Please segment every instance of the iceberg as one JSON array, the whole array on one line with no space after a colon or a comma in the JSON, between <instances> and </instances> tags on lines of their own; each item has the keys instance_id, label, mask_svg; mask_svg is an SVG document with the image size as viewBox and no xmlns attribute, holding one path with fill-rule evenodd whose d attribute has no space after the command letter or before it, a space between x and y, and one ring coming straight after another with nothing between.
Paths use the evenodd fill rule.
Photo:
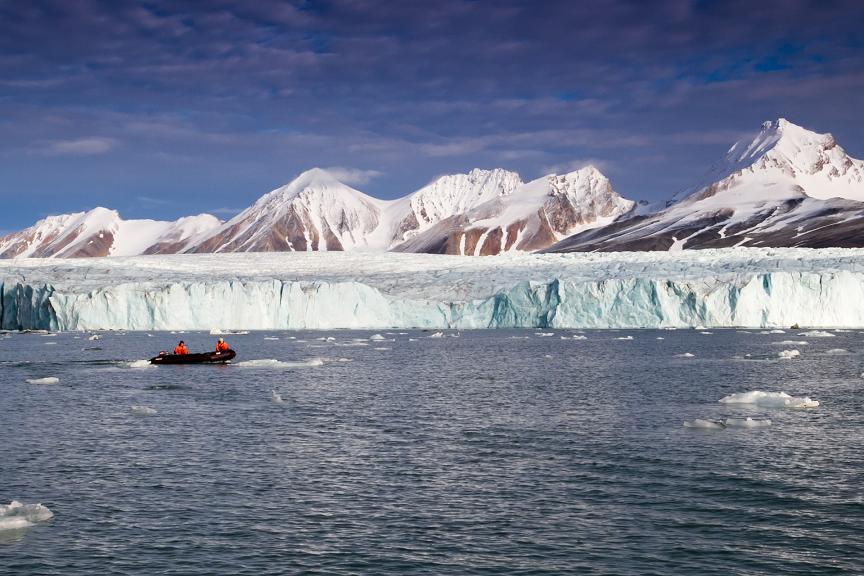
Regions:
<instances>
[{"instance_id":1,"label":"iceberg","mask_svg":"<svg viewBox=\"0 0 864 576\"><path fill-rule=\"evenodd\" d=\"M0 330L210 330L216 325L221 330L361 329L424 328L428 329L529 328L537 329L735 327L772 328L794 326L864 328L864 255L864 249L789 249L739 248L701 251L625 253L510 254L478 258L424 254L311 252L299 253L198 254L72 259L32 259L0 260Z\"/></svg>"}]
</instances>

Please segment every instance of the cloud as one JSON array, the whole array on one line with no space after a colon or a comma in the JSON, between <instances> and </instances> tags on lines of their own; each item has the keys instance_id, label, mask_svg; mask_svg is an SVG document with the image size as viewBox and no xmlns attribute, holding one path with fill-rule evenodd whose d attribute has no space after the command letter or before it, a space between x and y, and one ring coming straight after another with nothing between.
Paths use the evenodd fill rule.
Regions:
<instances>
[{"instance_id":1,"label":"cloud","mask_svg":"<svg viewBox=\"0 0 864 576\"><path fill-rule=\"evenodd\" d=\"M117 144L115 140L109 138L93 137L68 140L58 140L50 142L40 151L44 154L51 156L89 156L105 154L115 148Z\"/></svg>"},{"instance_id":2,"label":"cloud","mask_svg":"<svg viewBox=\"0 0 864 576\"><path fill-rule=\"evenodd\" d=\"M367 170L335 166L324 169L341 182L351 185L363 185L382 175L381 171L373 170Z\"/></svg>"}]
</instances>

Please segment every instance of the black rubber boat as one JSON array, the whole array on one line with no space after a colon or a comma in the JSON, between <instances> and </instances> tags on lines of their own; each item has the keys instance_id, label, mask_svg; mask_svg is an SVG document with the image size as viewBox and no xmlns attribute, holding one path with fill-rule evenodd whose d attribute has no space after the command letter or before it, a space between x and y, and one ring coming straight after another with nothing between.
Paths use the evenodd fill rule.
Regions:
<instances>
[{"instance_id":1,"label":"black rubber boat","mask_svg":"<svg viewBox=\"0 0 864 576\"><path fill-rule=\"evenodd\" d=\"M225 352L213 352L178 355L173 354L161 353L148 361L152 364L216 364L225 363L235 358L236 354L234 350L229 349Z\"/></svg>"}]
</instances>

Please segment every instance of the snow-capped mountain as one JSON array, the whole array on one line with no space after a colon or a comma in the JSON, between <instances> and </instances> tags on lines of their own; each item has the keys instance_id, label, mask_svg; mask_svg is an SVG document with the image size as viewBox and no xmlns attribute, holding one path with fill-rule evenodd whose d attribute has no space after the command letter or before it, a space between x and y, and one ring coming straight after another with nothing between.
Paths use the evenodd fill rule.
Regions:
<instances>
[{"instance_id":1,"label":"snow-capped mountain","mask_svg":"<svg viewBox=\"0 0 864 576\"><path fill-rule=\"evenodd\" d=\"M198 235L219 226L221 222L213 216L206 214L182 218L174 222L146 220L123 220L116 211L98 207L86 212L46 217L25 230L0 237L0 258L33 257L131 256L146 253L161 253L178 252L187 249Z\"/></svg>"},{"instance_id":2,"label":"snow-capped mountain","mask_svg":"<svg viewBox=\"0 0 864 576\"><path fill-rule=\"evenodd\" d=\"M190 252L256 252L279 251L335 251L379 248L383 242L379 237L383 210L389 203L369 196L342 183L325 170L314 168L303 173L291 182L266 194L248 208L197 242Z\"/></svg>"},{"instance_id":3,"label":"snow-capped mountain","mask_svg":"<svg viewBox=\"0 0 864 576\"><path fill-rule=\"evenodd\" d=\"M414 237L438 223L453 216L466 214L475 208L487 202L511 195L523 182L517 173L501 169L486 170L475 169L466 174L456 174L442 176L413 193L394 202L388 209L388 216L392 229L391 246L397 245Z\"/></svg>"},{"instance_id":4,"label":"snow-capped mountain","mask_svg":"<svg viewBox=\"0 0 864 576\"><path fill-rule=\"evenodd\" d=\"M563 175L551 174L519 186L509 194L501 194L463 214L458 214L446 219L411 238L394 249L405 252L428 252L467 255L489 255L512 251L533 251L545 248L575 232L608 224L635 208L635 202L623 198L614 191L608 179L592 165Z\"/></svg>"},{"instance_id":5,"label":"snow-capped mountain","mask_svg":"<svg viewBox=\"0 0 864 576\"><path fill-rule=\"evenodd\" d=\"M653 214L635 216L603 228L579 233L554 246L550 251L569 251L668 250L736 246L768 246L839 247L864 246L864 162L850 157L829 134L817 134L781 118L777 121L763 123L761 132L753 139L739 141L731 147L722 161L712 169L702 183L678 195L668 207Z\"/></svg>"}]
</instances>

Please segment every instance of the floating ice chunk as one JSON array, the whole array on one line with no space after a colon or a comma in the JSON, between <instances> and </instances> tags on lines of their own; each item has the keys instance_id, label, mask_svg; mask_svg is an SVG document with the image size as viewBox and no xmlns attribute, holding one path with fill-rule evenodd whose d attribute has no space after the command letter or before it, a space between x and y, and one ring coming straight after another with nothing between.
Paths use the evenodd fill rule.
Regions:
<instances>
[{"instance_id":1,"label":"floating ice chunk","mask_svg":"<svg viewBox=\"0 0 864 576\"><path fill-rule=\"evenodd\" d=\"M348 358L342 357L341 357L336 360L336 361L345 363L346 362L352 362L353 360Z\"/></svg>"},{"instance_id":2,"label":"floating ice chunk","mask_svg":"<svg viewBox=\"0 0 864 576\"><path fill-rule=\"evenodd\" d=\"M277 337L265 337L262 339L267 340L278 340L281 338Z\"/></svg>"},{"instance_id":3,"label":"floating ice chunk","mask_svg":"<svg viewBox=\"0 0 864 576\"><path fill-rule=\"evenodd\" d=\"M701 419L695 419L691 421L686 421L683 423L684 427L697 429L710 430L721 430L725 428L724 423L709 420Z\"/></svg>"},{"instance_id":4,"label":"floating ice chunk","mask_svg":"<svg viewBox=\"0 0 864 576\"><path fill-rule=\"evenodd\" d=\"M783 330L779 329L775 329L773 330L769 330L768 333L771 334L783 334L787 333Z\"/></svg>"},{"instance_id":5,"label":"floating ice chunk","mask_svg":"<svg viewBox=\"0 0 864 576\"><path fill-rule=\"evenodd\" d=\"M808 341L798 340L799 341L793 340L782 340L784 341L773 342L772 345L788 345L792 346L801 345L808 345Z\"/></svg>"},{"instance_id":6,"label":"floating ice chunk","mask_svg":"<svg viewBox=\"0 0 864 576\"><path fill-rule=\"evenodd\" d=\"M324 361L320 358L312 358L305 361L288 362L275 359L259 359L242 361L232 365L245 368L266 368L281 369L302 368L315 367L323 365Z\"/></svg>"},{"instance_id":7,"label":"floating ice chunk","mask_svg":"<svg viewBox=\"0 0 864 576\"><path fill-rule=\"evenodd\" d=\"M549 359L553 358L552 357L552 355L548 354L544 355L544 358Z\"/></svg>"},{"instance_id":8,"label":"floating ice chunk","mask_svg":"<svg viewBox=\"0 0 864 576\"><path fill-rule=\"evenodd\" d=\"M706 330L706 328L705 326L700 324L700 325L695 326L695 328L693 329L700 331Z\"/></svg>"},{"instance_id":9,"label":"floating ice chunk","mask_svg":"<svg viewBox=\"0 0 864 576\"><path fill-rule=\"evenodd\" d=\"M30 384L45 385L49 385L58 384L60 380L56 377L45 377L41 378L26 379L26 382Z\"/></svg>"},{"instance_id":10,"label":"floating ice chunk","mask_svg":"<svg viewBox=\"0 0 864 576\"><path fill-rule=\"evenodd\" d=\"M797 334L800 336L815 338L820 338L835 337L836 335L830 332L824 331L816 330Z\"/></svg>"},{"instance_id":11,"label":"floating ice chunk","mask_svg":"<svg viewBox=\"0 0 864 576\"><path fill-rule=\"evenodd\" d=\"M663 337L657 337L656 340L665 340L665 338Z\"/></svg>"},{"instance_id":12,"label":"floating ice chunk","mask_svg":"<svg viewBox=\"0 0 864 576\"><path fill-rule=\"evenodd\" d=\"M284 402L283 398L281 397L280 393L274 389L272 390L271 391L271 401L276 404L283 404Z\"/></svg>"},{"instance_id":13,"label":"floating ice chunk","mask_svg":"<svg viewBox=\"0 0 864 576\"><path fill-rule=\"evenodd\" d=\"M555 333L553 332L535 332L535 336L542 337L550 337L555 335Z\"/></svg>"},{"instance_id":14,"label":"floating ice chunk","mask_svg":"<svg viewBox=\"0 0 864 576\"><path fill-rule=\"evenodd\" d=\"M715 333L707 331L703 331L699 333L703 335L712 335Z\"/></svg>"},{"instance_id":15,"label":"floating ice chunk","mask_svg":"<svg viewBox=\"0 0 864 576\"><path fill-rule=\"evenodd\" d=\"M832 355L840 355L849 354L849 351L845 349L839 348L833 348L835 349L830 349L825 351L825 354Z\"/></svg>"},{"instance_id":16,"label":"floating ice chunk","mask_svg":"<svg viewBox=\"0 0 864 576\"><path fill-rule=\"evenodd\" d=\"M55 345L58 343L56 342L45 342L44 345Z\"/></svg>"},{"instance_id":17,"label":"floating ice chunk","mask_svg":"<svg viewBox=\"0 0 864 576\"><path fill-rule=\"evenodd\" d=\"M38 522L45 521L53 517L53 513L45 506L40 503L34 504L24 504L18 501L13 500L7 505L0 505L0 530L11 530L25 528L29 527Z\"/></svg>"},{"instance_id":18,"label":"floating ice chunk","mask_svg":"<svg viewBox=\"0 0 864 576\"><path fill-rule=\"evenodd\" d=\"M695 355L691 353L687 352L684 353L675 355L677 356L675 357L684 358L690 358L695 357Z\"/></svg>"},{"instance_id":19,"label":"floating ice chunk","mask_svg":"<svg viewBox=\"0 0 864 576\"><path fill-rule=\"evenodd\" d=\"M149 360L143 359L129 362L127 365L130 368L138 369L151 368L156 366L151 364Z\"/></svg>"},{"instance_id":20,"label":"floating ice chunk","mask_svg":"<svg viewBox=\"0 0 864 576\"><path fill-rule=\"evenodd\" d=\"M428 337L431 338L442 338L444 337L444 333L442 332L435 332Z\"/></svg>"},{"instance_id":21,"label":"floating ice chunk","mask_svg":"<svg viewBox=\"0 0 864 576\"><path fill-rule=\"evenodd\" d=\"M754 428L771 426L772 422L770 419L755 419L751 417L744 418L729 418L725 420L726 427L745 428Z\"/></svg>"},{"instance_id":22,"label":"floating ice chunk","mask_svg":"<svg viewBox=\"0 0 864 576\"><path fill-rule=\"evenodd\" d=\"M88 340L93 341L99 340L102 338L98 335L94 334L94 335L89 336Z\"/></svg>"},{"instance_id":23,"label":"floating ice chunk","mask_svg":"<svg viewBox=\"0 0 864 576\"><path fill-rule=\"evenodd\" d=\"M784 350L778 353L778 357L781 359L792 359L796 358L800 356L800 351L793 349L791 350Z\"/></svg>"},{"instance_id":24,"label":"floating ice chunk","mask_svg":"<svg viewBox=\"0 0 864 576\"><path fill-rule=\"evenodd\" d=\"M157 410L153 408L147 406L141 405L132 405L130 410L132 414L140 416L152 416L157 414Z\"/></svg>"},{"instance_id":25,"label":"floating ice chunk","mask_svg":"<svg viewBox=\"0 0 864 576\"><path fill-rule=\"evenodd\" d=\"M819 406L819 402L808 397L794 397L784 392L767 392L758 390L728 395L718 402L726 404L750 404L759 406L781 408L785 407L792 408L811 408Z\"/></svg>"},{"instance_id":26,"label":"floating ice chunk","mask_svg":"<svg viewBox=\"0 0 864 576\"><path fill-rule=\"evenodd\" d=\"M387 339L382 335L380 334L375 334L371 336L370 335L369 340L374 341L383 341Z\"/></svg>"},{"instance_id":27,"label":"floating ice chunk","mask_svg":"<svg viewBox=\"0 0 864 576\"><path fill-rule=\"evenodd\" d=\"M627 336L617 337L616 340L618 340L629 341L634 339L633 336L629 335Z\"/></svg>"},{"instance_id":28,"label":"floating ice chunk","mask_svg":"<svg viewBox=\"0 0 864 576\"><path fill-rule=\"evenodd\" d=\"M372 349L378 351L386 351L391 349L388 347L376 347Z\"/></svg>"},{"instance_id":29,"label":"floating ice chunk","mask_svg":"<svg viewBox=\"0 0 864 576\"><path fill-rule=\"evenodd\" d=\"M576 334L577 335L573 335L571 339L574 340L586 340L588 339L587 336Z\"/></svg>"}]
</instances>

